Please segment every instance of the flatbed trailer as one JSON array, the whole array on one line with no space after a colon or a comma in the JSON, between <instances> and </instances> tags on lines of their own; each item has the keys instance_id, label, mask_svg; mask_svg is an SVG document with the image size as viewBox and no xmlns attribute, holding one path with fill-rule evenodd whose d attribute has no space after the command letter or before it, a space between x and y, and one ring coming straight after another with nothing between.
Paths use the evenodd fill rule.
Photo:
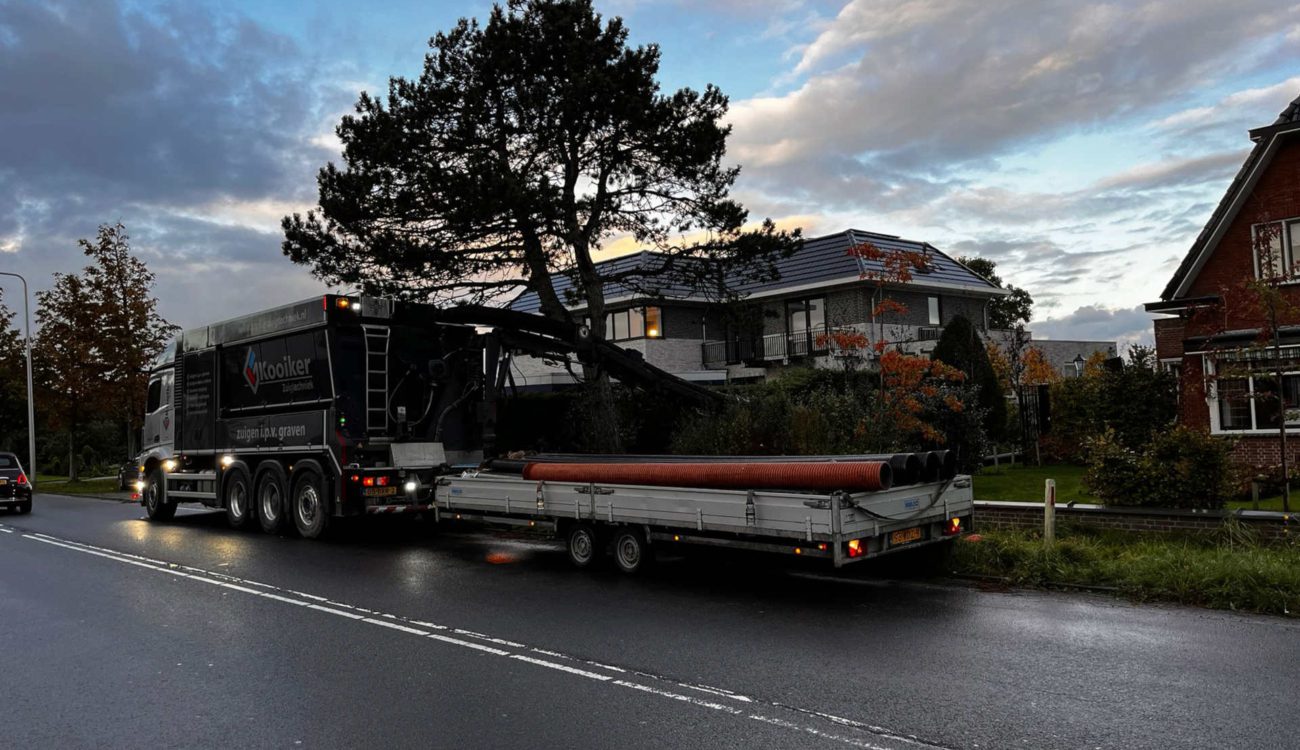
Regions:
<instances>
[{"instance_id":1,"label":"flatbed trailer","mask_svg":"<svg viewBox=\"0 0 1300 750\"><path fill-rule=\"evenodd\" d=\"M816 493L539 481L485 471L469 471L437 479L433 495L434 518L527 526L553 530L564 541L571 560L582 568L607 551L624 572L634 572L649 558L651 545L692 544L760 551L827 559L836 567L898 551L948 543L969 528L974 504L970 476L960 475L945 481L909 485L881 491Z\"/></svg>"}]
</instances>

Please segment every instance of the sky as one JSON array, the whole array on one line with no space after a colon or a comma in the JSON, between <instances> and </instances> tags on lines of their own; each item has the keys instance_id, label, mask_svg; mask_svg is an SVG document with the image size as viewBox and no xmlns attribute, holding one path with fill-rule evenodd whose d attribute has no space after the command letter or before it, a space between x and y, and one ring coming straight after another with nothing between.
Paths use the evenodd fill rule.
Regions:
<instances>
[{"instance_id":1,"label":"sky","mask_svg":"<svg viewBox=\"0 0 1300 750\"><path fill-rule=\"evenodd\" d=\"M852 227L926 241L950 254L994 259L1004 280L1029 290L1036 302L1031 328L1035 337L1150 342L1152 325L1141 304L1156 299L1249 151L1248 129L1269 124L1300 92L1300 5L1286 0L1136 0L1102 3L1037 0L596 0L600 12L625 18L634 44L660 44L664 90L717 84L730 98L728 159L742 168L734 192L756 221L766 217L814 236ZM341 0L191 0L171 3L142 0L0 0L0 269L25 274L36 288L49 287L53 272L76 272L84 263L76 239L93 237L100 223L121 221L156 277L161 314L188 327L316 294L324 288L280 253L280 217L315 205L315 173L339 154L334 128L363 90L382 94L390 76L418 76L429 37L465 16L485 18L491 2L345 2ZM19 295L5 285L11 308Z\"/></svg>"}]
</instances>

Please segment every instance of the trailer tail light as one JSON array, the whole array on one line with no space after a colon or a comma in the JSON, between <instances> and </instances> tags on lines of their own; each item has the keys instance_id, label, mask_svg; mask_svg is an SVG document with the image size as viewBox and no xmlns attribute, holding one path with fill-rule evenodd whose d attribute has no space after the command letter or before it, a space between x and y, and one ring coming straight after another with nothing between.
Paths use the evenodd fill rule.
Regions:
<instances>
[{"instance_id":1,"label":"trailer tail light","mask_svg":"<svg viewBox=\"0 0 1300 750\"><path fill-rule=\"evenodd\" d=\"M953 536L961 533L961 519L956 517L948 520L943 527L943 534L946 536Z\"/></svg>"},{"instance_id":2,"label":"trailer tail light","mask_svg":"<svg viewBox=\"0 0 1300 750\"><path fill-rule=\"evenodd\" d=\"M847 546L848 556L851 558L855 558L864 555L866 551L860 539L849 540Z\"/></svg>"}]
</instances>

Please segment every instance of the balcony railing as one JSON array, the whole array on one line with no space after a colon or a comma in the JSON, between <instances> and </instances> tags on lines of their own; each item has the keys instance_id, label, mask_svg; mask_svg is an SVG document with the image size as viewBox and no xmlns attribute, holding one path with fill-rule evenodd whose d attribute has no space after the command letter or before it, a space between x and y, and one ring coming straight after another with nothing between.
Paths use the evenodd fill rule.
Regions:
<instances>
[{"instance_id":1,"label":"balcony railing","mask_svg":"<svg viewBox=\"0 0 1300 750\"><path fill-rule=\"evenodd\" d=\"M754 364L828 354L829 348L826 334L838 331L859 333L863 332L855 327L818 327L810 331L789 334L781 333L734 338L723 341L706 341L701 345L704 367L720 367L733 364ZM924 350L940 337L943 328L934 326L908 327L906 333L891 331L895 336L885 342L890 346L908 347L918 345Z\"/></svg>"},{"instance_id":2,"label":"balcony railing","mask_svg":"<svg viewBox=\"0 0 1300 750\"><path fill-rule=\"evenodd\" d=\"M753 363L813 356L828 353L825 336L828 330L824 325L807 331L732 338L725 341L708 341L703 343L703 362L706 367L715 367L731 364Z\"/></svg>"}]
</instances>

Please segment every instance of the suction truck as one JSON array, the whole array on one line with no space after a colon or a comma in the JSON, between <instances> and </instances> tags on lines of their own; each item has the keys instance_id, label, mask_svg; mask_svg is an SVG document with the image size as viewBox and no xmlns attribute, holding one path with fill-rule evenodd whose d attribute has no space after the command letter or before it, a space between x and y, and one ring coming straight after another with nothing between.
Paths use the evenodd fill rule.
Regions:
<instances>
[{"instance_id":1,"label":"suction truck","mask_svg":"<svg viewBox=\"0 0 1300 750\"><path fill-rule=\"evenodd\" d=\"M896 552L950 543L971 525L971 478L956 473L954 454L943 452L850 456L674 456L599 454L523 454L497 444L497 407L513 390L511 358L526 355L607 372L621 383L705 405L724 399L718 391L677 378L578 325L506 309L466 306L448 308L368 296L326 295L184 331L157 359L150 375L137 497L154 523L170 521L181 502L223 510L230 526L318 538L344 519L375 514L420 513L433 523L455 522L527 527L553 533L564 542L571 562L582 568L610 558L623 572L638 572L660 548L691 544L822 558L835 567Z\"/></svg>"}]
</instances>

